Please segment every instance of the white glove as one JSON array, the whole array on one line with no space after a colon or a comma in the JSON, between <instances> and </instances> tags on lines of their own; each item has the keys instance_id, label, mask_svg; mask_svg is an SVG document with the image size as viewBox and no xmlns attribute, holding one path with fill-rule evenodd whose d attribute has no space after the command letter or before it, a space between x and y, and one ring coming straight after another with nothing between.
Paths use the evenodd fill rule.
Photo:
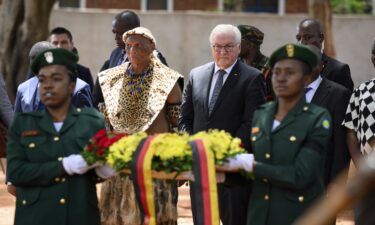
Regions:
<instances>
[{"instance_id":1,"label":"white glove","mask_svg":"<svg viewBox=\"0 0 375 225\"><path fill-rule=\"evenodd\" d=\"M80 154L73 154L66 157L64 157L62 161L63 166L65 170L69 175L78 174L82 174L86 173L89 169L89 168L86 162Z\"/></svg>"},{"instance_id":2,"label":"white glove","mask_svg":"<svg viewBox=\"0 0 375 225\"><path fill-rule=\"evenodd\" d=\"M253 170L254 159L254 155L253 154L245 153L243 154L239 154L232 158L229 158L228 162L223 165L227 166L230 170L243 170L247 172L252 172Z\"/></svg>"},{"instance_id":3,"label":"white glove","mask_svg":"<svg viewBox=\"0 0 375 225\"><path fill-rule=\"evenodd\" d=\"M107 179L116 175L117 175L116 171L111 167L105 164L106 165L100 165L102 166L95 167L95 171L97 175L98 176L103 179Z\"/></svg>"}]
</instances>

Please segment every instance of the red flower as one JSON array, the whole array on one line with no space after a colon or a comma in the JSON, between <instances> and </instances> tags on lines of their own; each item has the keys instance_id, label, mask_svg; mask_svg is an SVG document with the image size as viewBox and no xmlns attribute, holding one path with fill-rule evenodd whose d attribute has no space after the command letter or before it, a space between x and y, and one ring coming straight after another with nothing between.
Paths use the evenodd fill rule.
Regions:
<instances>
[{"instance_id":1,"label":"red flower","mask_svg":"<svg viewBox=\"0 0 375 225\"><path fill-rule=\"evenodd\" d=\"M106 156L110 146L114 143L118 141L120 139L125 136L127 136L127 134L122 133L108 132L104 129L103 129L101 130L100 130L91 138L89 143L85 146L85 149L83 154L85 158L89 164L92 164L97 161L105 161Z\"/></svg>"},{"instance_id":2,"label":"red flower","mask_svg":"<svg viewBox=\"0 0 375 225\"><path fill-rule=\"evenodd\" d=\"M240 143L239 147L242 148L244 148L244 144L242 143Z\"/></svg>"},{"instance_id":3,"label":"red flower","mask_svg":"<svg viewBox=\"0 0 375 225\"><path fill-rule=\"evenodd\" d=\"M106 129L101 129L103 130L98 131L94 137L96 139L101 139L101 138L106 136L107 134Z\"/></svg>"},{"instance_id":4,"label":"red flower","mask_svg":"<svg viewBox=\"0 0 375 225\"><path fill-rule=\"evenodd\" d=\"M102 157L104 153L104 149L103 148L99 148L97 152L96 152L98 157Z\"/></svg>"},{"instance_id":5,"label":"red flower","mask_svg":"<svg viewBox=\"0 0 375 225\"><path fill-rule=\"evenodd\" d=\"M92 152L93 150L93 145L92 144L88 144L87 147L87 151Z\"/></svg>"}]
</instances>

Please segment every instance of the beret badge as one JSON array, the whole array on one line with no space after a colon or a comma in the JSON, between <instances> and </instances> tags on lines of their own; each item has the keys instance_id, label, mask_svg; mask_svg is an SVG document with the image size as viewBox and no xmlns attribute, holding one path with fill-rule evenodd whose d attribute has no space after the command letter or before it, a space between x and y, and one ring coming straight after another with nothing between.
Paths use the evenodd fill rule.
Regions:
<instances>
[{"instance_id":1,"label":"beret badge","mask_svg":"<svg viewBox=\"0 0 375 225\"><path fill-rule=\"evenodd\" d=\"M286 46L286 49L288 57L293 57L294 55L294 46L290 44Z\"/></svg>"},{"instance_id":2,"label":"beret badge","mask_svg":"<svg viewBox=\"0 0 375 225\"><path fill-rule=\"evenodd\" d=\"M44 55L46 62L51 63L53 62L54 58L53 57L53 53L49 51L48 51L44 53Z\"/></svg>"}]
</instances>

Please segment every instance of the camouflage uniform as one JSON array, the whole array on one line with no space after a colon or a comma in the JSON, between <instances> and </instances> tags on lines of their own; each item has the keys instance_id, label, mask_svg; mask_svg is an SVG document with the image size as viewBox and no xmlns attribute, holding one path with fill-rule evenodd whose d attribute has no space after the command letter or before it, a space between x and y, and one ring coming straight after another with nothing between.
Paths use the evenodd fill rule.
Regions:
<instances>
[{"instance_id":1,"label":"camouflage uniform","mask_svg":"<svg viewBox=\"0 0 375 225\"><path fill-rule=\"evenodd\" d=\"M267 101L269 101L273 100L274 96L273 89L272 91L271 75L271 71L269 66L268 61L269 58L265 56L258 50L258 51L255 58L250 65L251 66L261 71L264 76L264 78L266 89L266 93ZM264 33L257 28L253 26L247 25L238 25L238 29L240 30L242 36L242 40L246 40L259 46L263 43Z\"/></svg>"}]
</instances>

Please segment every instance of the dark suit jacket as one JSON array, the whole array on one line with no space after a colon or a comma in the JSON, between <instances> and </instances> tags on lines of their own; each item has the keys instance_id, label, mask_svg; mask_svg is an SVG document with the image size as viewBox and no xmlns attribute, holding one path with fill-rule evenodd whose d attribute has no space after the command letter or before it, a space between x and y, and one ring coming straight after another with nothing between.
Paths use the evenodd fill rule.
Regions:
<instances>
[{"instance_id":1,"label":"dark suit jacket","mask_svg":"<svg viewBox=\"0 0 375 225\"><path fill-rule=\"evenodd\" d=\"M93 83L93 79L90 71L89 68L86 67L80 64L77 64L77 77L86 82L90 87L90 91L92 92L94 84Z\"/></svg>"},{"instance_id":2,"label":"dark suit jacket","mask_svg":"<svg viewBox=\"0 0 375 225\"><path fill-rule=\"evenodd\" d=\"M346 142L346 128L340 125L344 119L347 106L351 97L351 93L348 89L341 85L331 81L325 78L324 77L313 97L311 102L328 110L332 118L332 127L333 129L332 136L329 140L328 144L328 148L326 152L325 164L324 179L326 185L336 177L341 170L347 168L348 164L349 166L350 158L349 151Z\"/></svg>"},{"instance_id":3,"label":"dark suit jacket","mask_svg":"<svg viewBox=\"0 0 375 225\"><path fill-rule=\"evenodd\" d=\"M354 85L353 81L351 77L350 69L348 65L338 61L330 57L323 53L322 56L322 61L324 62L324 66L321 72L323 77L340 84L347 88L351 91L353 91Z\"/></svg>"},{"instance_id":4,"label":"dark suit jacket","mask_svg":"<svg viewBox=\"0 0 375 225\"><path fill-rule=\"evenodd\" d=\"M179 129L184 130L191 134L210 129L221 129L227 131L232 135L241 138L247 151L251 149L250 140L251 126L253 113L258 106L265 102L265 89L262 75L260 71L249 66L238 60L228 77L219 95L211 115L208 112L208 103L211 80L214 72L214 63L212 62L193 69L190 73L190 77L184 92L179 121Z\"/></svg>"}]
</instances>

